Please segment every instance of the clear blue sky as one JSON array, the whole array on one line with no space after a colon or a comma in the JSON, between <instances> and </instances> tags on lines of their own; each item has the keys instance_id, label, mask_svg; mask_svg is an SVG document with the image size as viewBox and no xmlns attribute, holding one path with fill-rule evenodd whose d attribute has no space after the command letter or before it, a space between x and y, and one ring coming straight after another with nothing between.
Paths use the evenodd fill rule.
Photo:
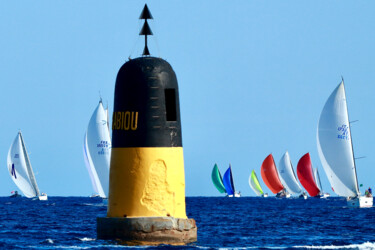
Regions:
<instances>
[{"instance_id":1,"label":"clear blue sky","mask_svg":"<svg viewBox=\"0 0 375 250\"><path fill-rule=\"evenodd\" d=\"M253 168L260 178L260 165L268 154L273 153L277 164L285 150L289 151L294 167L303 154L310 152L314 166L319 167L324 189L332 193L318 156L316 144L316 129L321 110L327 98L344 76L350 120L360 120L352 125L352 135L356 157L367 156L357 161L358 179L366 187L375 185L375 134L373 128L375 121L374 75L375 63L375 2L369 1L195 1L167 1L147 1L154 19L149 23L155 35L150 38L150 52L167 60L175 70L179 82L187 196L220 196L213 185L210 176L213 165L217 163L222 173L232 163L236 188L245 196L254 195L248 184L248 176ZM84 164L82 149L83 137L91 115L99 100L99 92L112 111L115 80L118 70L128 57L139 57L143 48L143 37L138 36L142 23L138 18L146 1L0 1L0 93L1 107L0 157L2 164L0 171L0 196L8 195L16 189L7 172L6 161L8 150L19 129L22 131L40 189L52 196L86 196L92 193L90 179ZM269 192L261 180L262 187Z\"/></svg>"}]
</instances>

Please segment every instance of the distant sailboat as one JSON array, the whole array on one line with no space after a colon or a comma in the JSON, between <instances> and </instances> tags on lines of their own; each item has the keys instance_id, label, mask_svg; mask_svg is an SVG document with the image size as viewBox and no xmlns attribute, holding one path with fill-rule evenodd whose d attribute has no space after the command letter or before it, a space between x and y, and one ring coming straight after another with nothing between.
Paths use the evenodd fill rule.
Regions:
<instances>
[{"instance_id":1,"label":"distant sailboat","mask_svg":"<svg viewBox=\"0 0 375 250\"><path fill-rule=\"evenodd\" d=\"M263 191L261 187L258 179L256 175L255 170L252 170L252 171L249 177L249 184L253 191L255 192L257 196L268 197L268 194L263 192Z\"/></svg>"},{"instance_id":2,"label":"distant sailboat","mask_svg":"<svg viewBox=\"0 0 375 250\"><path fill-rule=\"evenodd\" d=\"M266 185L271 191L272 193L277 194L276 197L290 197L290 194L287 194L280 180L274 159L272 155L273 154L269 154L265 159L262 164L261 169L261 175L263 180Z\"/></svg>"},{"instance_id":3,"label":"distant sailboat","mask_svg":"<svg viewBox=\"0 0 375 250\"><path fill-rule=\"evenodd\" d=\"M223 183L227 193L228 198L229 197L241 197L240 192L236 193L234 184L232 172L231 165L229 165L229 167L225 173L223 179Z\"/></svg>"},{"instance_id":4,"label":"distant sailboat","mask_svg":"<svg viewBox=\"0 0 375 250\"><path fill-rule=\"evenodd\" d=\"M301 157L297 165L297 175L299 180L303 187L304 187L311 197L315 197L315 196L319 195L320 191L315 182L313 173L311 160L310 155L311 154L307 153L305 155Z\"/></svg>"},{"instance_id":5,"label":"distant sailboat","mask_svg":"<svg viewBox=\"0 0 375 250\"><path fill-rule=\"evenodd\" d=\"M104 108L101 99L98 105L93 114L89 122L88 128L84 138L83 150L85 163L88 170L94 191L101 197L104 198L108 197L109 181L110 158L111 154L111 141L109 128L107 111Z\"/></svg>"},{"instance_id":6,"label":"distant sailboat","mask_svg":"<svg viewBox=\"0 0 375 250\"><path fill-rule=\"evenodd\" d=\"M211 178L213 183L217 190L221 193L226 193L226 190L224 186L222 177L220 172L217 166L217 164L215 164L211 174Z\"/></svg>"},{"instance_id":7,"label":"distant sailboat","mask_svg":"<svg viewBox=\"0 0 375 250\"><path fill-rule=\"evenodd\" d=\"M319 156L330 183L334 192L340 196L347 197L347 204L351 207L373 207L373 197L360 196L360 191L359 191L353 147L345 92L344 81L342 81L332 93L326 102L320 116L317 132L317 144Z\"/></svg>"},{"instance_id":8,"label":"distant sailboat","mask_svg":"<svg viewBox=\"0 0 375 250\"><path fill-rule=\"evenodd\" d=\"M302 190L296 178L290 158L289 154L287 151L282 157L280 160L278 168L279 172L279 175L281 182L289 194L298 194L302 193Z\"/></svg>"},{"instance_id":9,"label":"distant sailboat","mask_svg":"<svg viewBox=\"0 0 375 250\"><path fill-rule=\"evenodd\" d=\"M323 191L320 179L320 176L317 168L314 168L314 179L316 184L320 191L319 195L321 199L322 198L326 198L330 196L330 194L328 193L324 193L324 191Z\"/></svg>"},{"instance_id":10,"label":"distant sailboat","mask_svg":"<svg viewBox=\"0 0 375 250\"><path fill-rule=\"evenodd\" d=\"M21 132L18 133L9 150L7 160L8 170L10 174L11 178L17 186L27 198L32 198L36 197L40 200L47 200L48 196L44 193L40 193L33 171Z\"/></svg>"}]
</instances>

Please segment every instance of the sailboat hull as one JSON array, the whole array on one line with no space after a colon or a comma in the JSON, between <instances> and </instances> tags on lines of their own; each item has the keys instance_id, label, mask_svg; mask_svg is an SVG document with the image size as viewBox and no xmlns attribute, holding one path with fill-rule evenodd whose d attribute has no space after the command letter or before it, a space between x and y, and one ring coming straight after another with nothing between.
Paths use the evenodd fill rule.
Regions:
<instances>
[{"instance_id":1,"label":"sailboat hull","mask_svg":"<svg viewBox=\"0 0 375 250\"><path fill-rule=\"evenodd\" d=\"M353 198L351 199L347 199L347 203L348 207L353 208L359 208L372 207L373 205L373 197L360 196L360 197Z\"/></svg>"},{"instance_id":2,"label":"sailboat hull","mask_svg":"<svg viewBox=\"0 0 375 250\"><path fill-rule=\"evenodd\" d=\"M227 195L227 197L241 197L241 194L240 193L236 193L233 195Z\"/></svg>"},{"instance_id":3,"label":"sailboat hull","mask_svg":"<svg viewBox=\"0 0 375 250\"><path fill-rule=\"evenodd\" d=\"M328 193L323 193L320 197L321 198L325 198L323 199L330 197L330 194Z\"/></svg>"},{"instance_id":4,"label":"sailboat hull","mask_svg":"<svg viewBox=\"0 0 375 250\"><path fill-rule=\"evenodd\" d=\"M40 201L44 201L48 200L48 196L46 195L41 195L38 197Z\"/></svg>"}]
</instances>

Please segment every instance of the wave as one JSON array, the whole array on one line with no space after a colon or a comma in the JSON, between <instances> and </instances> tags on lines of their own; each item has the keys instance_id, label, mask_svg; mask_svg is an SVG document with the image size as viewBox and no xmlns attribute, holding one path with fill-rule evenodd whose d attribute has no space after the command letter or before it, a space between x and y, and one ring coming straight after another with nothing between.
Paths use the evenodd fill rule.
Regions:
<instances>
[{"instance_id":1,"label":"wave","mask_svg":"<svg viewBox=\"0 0 375 250\"><path fill-rule=\"evenodd\" d=\"M367 249L375 249L375 243L371 242L364 242L366 243L358 244L353 244L340 246L336 245L318 246L293 246L293 248L297 248L312 249Z\"/></svg>"},{"instance_id":2,"label":"wave","mask_svg":"<svg viewBox=\"0 0 375 250\"><path fill-rule=\"evenodd\" d=\"M45 240L41 243L54 244L54 241L51 239L49 238Z\"/></svg>"},{"instance_id":3,"label":"wave","mask_svg":"<svg viewBox=\"0 0 375 250\"><path fill-rule=\"evenodd\" d=\"M86 206L101 207L107 207L107 205L103 203L81 203L83 204L78 204L78 206Z\"/></svg>"},{"instance_id":4,"label":"wave","mask_svg":"<svg viewBox=\"0 0 375 250\"><path fill-rule=\"evenodd\" d=\"M79 238L79 240L84 241L94 241L97 239L85 237L83 238Z\"/></svg>"}]
</instances>

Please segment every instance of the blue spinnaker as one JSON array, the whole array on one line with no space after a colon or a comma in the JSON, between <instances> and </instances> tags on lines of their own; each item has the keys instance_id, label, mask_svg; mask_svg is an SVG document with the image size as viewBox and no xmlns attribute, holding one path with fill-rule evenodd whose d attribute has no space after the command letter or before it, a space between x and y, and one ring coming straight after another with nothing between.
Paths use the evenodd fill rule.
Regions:
<instances>
[{"instance_id":1,"label":"blue spinnaker","mask_svg":"<svg viewBox=\"0 0 375 250\"><path fill-rule=\"evenodd\" d=\"M223 179L223 183L225 187L226 191L228 195L234 195L234 191L232 175L231 167L229 167L225 173Z\"/></svg>"}]
</instances>

